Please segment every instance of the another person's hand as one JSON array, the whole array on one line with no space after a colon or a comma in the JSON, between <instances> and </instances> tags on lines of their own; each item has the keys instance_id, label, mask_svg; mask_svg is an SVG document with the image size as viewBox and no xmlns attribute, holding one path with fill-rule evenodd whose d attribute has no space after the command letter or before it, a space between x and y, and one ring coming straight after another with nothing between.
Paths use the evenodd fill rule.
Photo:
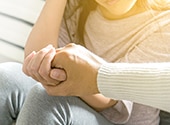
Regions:
<instances>
[{"instance_id":1,"label":"another person's hand","mask_svg":"<svg viewBox=\"0 0 170 125\"><path fill-rule=\"evenodd\" d=\"M85 96L94 94L99 93L97 83L97 76L98 70L101 65L101 64L105 63L105 61L91 52L85 48L79 45L71 44L70 44L65 47L59 50L56 50L56 54L54 58L52 63L52 67L58 68L63 68L65 71L67 75L67 79L56 86L44 86L49 94L52 95L71 96ZM50 75L54 80L56 77L56 73L58 76L58 70L57 72L55 68L53 71L52 69Z\"/></svg>"},{"instance_id":2,"label":"another person's hand","mask_svg":"<svg viewBox=\"0 0 170 125\"><path fill-rule=\"evenodd\" d=\"M23 68L23 72L27 75L33 78L44 85L54 85L54 86L58 84L66 79L66 75L64 71L64 70L59 69L55 69L56 72L58 72L58 76L57 74L53 80L50 76L51 69L52 71L51 63L56 53L55 48L54 48L50 45L46 47L37 52L33 52L26 57L24 61Z\"/></svg>"}]
</instances>

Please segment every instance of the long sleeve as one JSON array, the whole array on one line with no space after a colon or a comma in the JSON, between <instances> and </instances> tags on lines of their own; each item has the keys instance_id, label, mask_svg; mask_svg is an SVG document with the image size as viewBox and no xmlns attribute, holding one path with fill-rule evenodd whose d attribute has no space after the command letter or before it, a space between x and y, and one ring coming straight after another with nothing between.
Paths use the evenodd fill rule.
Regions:
<instances>
[{"instance_id":1,"label":"long sleeve","mask_svg":"<svg viewBox=\"0 0 170 125\"><path fill-rule=\"evenodd\" d=\"M103 65L99 68L97 79L99 89L102 94L108 97L121 100L127 100L147 105L151 106L170 112L170 64L168 63L142 63L138 64L122 63L107 63Z\"/></svg>"},{"instance_id":2,"label":"long sleeve","mask_svg":"<svg viewBox=\"0 0 170 125\"><path fill-rule=\"evenodd\" d=\"M106 109L101 112L102 115L113 123L118 124L123 124L127 123L131 116L133 105L133 103L129 101L123 100L119 101L118 102L116 105Z\"/></svg>"}]
</instances>

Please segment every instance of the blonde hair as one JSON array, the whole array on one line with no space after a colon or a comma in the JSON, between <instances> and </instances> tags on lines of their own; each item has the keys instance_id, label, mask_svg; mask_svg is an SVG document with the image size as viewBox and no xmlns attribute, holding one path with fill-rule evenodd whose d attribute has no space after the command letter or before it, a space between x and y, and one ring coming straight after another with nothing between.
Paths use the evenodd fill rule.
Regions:
<instances>
[{"instance_id":1,"label":"blonde hair","mask_svg":"<svg viewBox=\"0 0 170 125\"><path fill-rule=\"evenodd\" d=\"M170 0L142 0L140 1L145 1L145 2L147 6L148 7L155 10L161 11L166 10L170 10Z\"/></svg>"}]
</instances>

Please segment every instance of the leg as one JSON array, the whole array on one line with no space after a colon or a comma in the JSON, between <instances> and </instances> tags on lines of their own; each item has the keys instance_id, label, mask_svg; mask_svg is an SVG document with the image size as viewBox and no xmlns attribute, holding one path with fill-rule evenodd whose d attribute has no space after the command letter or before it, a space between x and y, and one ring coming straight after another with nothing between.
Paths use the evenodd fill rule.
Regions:
<instances>
[{"instance_id":1,"label":"leg","mask_svg":"<svg viewBox=\"0 0 170 125\"><path fill-rule=\"evenodd\" d=\"M47 95L47 94L42 86L37 84L32 89L27 97L21 112L18 119L17 120L17 125L89 125L87 124L96 125L114 125L108 121L98 113L85 104L82 100L76 97L59 97L51 96Z\"/></svg>"},{"instance_id":2,"label":"leg","mask_svg":"<svg viewBox=\"0 0 170 125\"><path fill-rule=\"evenodd\" d=\"M15 121L22 106L26 95L27 93L33 85L34 83L35 85L35 81L32 80L22 73L22 65L18 63L15 63L10 62L6 63L1 63L0 66L0 125L10 125Z\"/></svg>"}]
</instances>

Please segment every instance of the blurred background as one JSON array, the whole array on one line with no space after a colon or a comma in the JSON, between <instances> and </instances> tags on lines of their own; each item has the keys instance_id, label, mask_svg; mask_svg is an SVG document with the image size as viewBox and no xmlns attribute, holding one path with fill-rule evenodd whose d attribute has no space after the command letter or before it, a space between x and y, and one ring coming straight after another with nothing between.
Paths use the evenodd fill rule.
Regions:
<instances>
[{"instance_id":1,"label":"blurred background","mask_svg":"<svg viewBox=\"0 0 170 125\"><path fill-rule=\"evenodd\" d=\"M1 62L12 61L23 62L24 54L24 49L25 43L32 28L44 4L44 0L0 0L0 64Z\"/></svg>"}]
</instances>

